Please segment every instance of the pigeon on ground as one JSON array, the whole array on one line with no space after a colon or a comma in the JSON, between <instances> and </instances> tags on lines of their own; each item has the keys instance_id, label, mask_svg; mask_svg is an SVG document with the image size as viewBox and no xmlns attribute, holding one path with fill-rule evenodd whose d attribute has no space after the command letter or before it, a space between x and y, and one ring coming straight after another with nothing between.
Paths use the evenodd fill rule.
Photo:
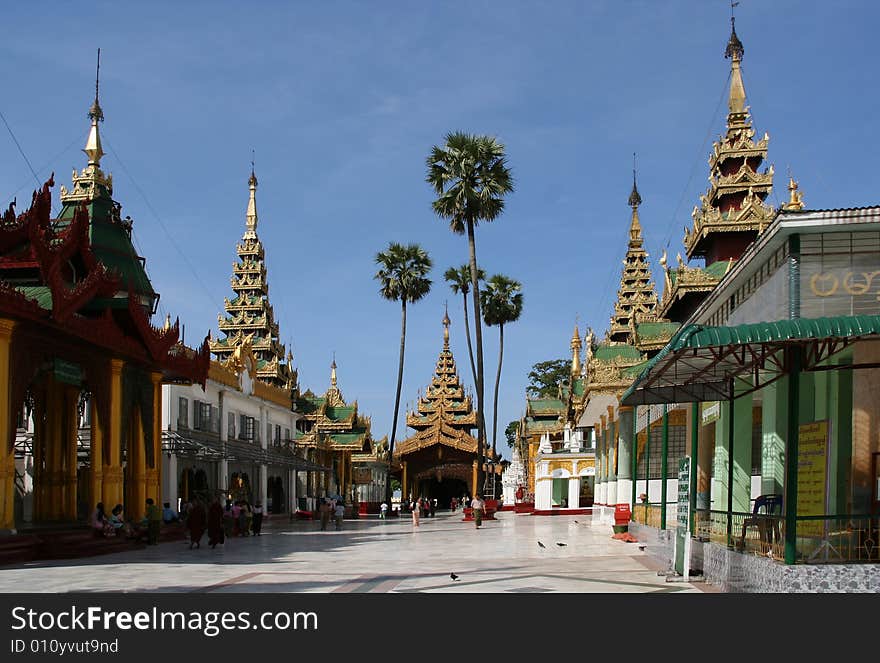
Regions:
<instances>
[{"instance_id":1,"label":"pigeon on ground","mask_svg":"<svg viewBox=\"0 0 880 663\"><path fill-rule=\"evenodd\" d=\"M566 543L558 542L557 541L556 545L562 547L567 545Z\"/></svg>"},{"instance_id":2,"label":"pigeon on ground","mask_svg":"<svg viewBox=\"0 0 880 663\"><path fill-rule=\"evenodd\" d=\"M572 521L576 524L578 524L578 521L576 520Z\"/></svg>"},{"instance_id":3,"label":"pigeon on ground","mask_svg":"<svg viewBox=\"0 0 880 663\"><path fill-rule=\"evenodd\" d=\"M542 542L538 541L538 546L543 549L545 546Z\"/></svg>"},{"instance_id":4,"label":"pigeon on ground","mask_svg":"<svg viewBox=\"0 0 880 663\"><path fill-rule=\"evenodd\" d=\"M450 578L454 581L458 580L459 578L460 577L453 572L451 573L450 574Z\"/></svg>"}]
</instances>

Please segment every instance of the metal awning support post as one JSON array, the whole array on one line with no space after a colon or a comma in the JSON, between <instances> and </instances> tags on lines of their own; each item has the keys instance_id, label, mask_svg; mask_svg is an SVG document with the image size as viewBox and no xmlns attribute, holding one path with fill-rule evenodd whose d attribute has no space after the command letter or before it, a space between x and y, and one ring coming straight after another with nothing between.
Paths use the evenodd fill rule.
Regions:
<instances>
[{"instance_id":1,"label":"metal awning support post","mask_svg":"<svg viewBox=\"0 0 880 663\"><path fill-rule=\"evenodd\" d=\"M650 483L650 456L651 436L650 432L651 426L651 407L650 404L646 421L646 443L645 452L646 456L645 467L646 467L645 488L646 504L650 504L650 493L649 489ZM646 521L647 519L647 511L646 513Z\"/></svg>"},{"instance_id":2,"label":"metal awning support post","mask_svg":"<svg viewBox=\"0 0 880 663\"><path fill-rule=\"evenodd\" d=\"M632 473L631 504L631 519L634 519L637 489L637 471L638 449L638 442L637 438L638 428L638 405L633 405L633 421L632 450L632 459L631 457Z\"/></svg>"},{"instance_id":3,"label":"metal awning support post","mask_svg":"<svg viewBox=\"0 0 880 663\"><path fill-rule=\"evenodd\" d=\"M731 378L728 425L728 473L727 480L728 484L727 489L727 543L728 547L733 547L732 530L733 496L734 466L733 460L735 427L734 424L734 405L735 401L734 390L735 386L734 382L734 378Z\"/></svg>"},{"instance_id":4,"label":"metal awning support post","mask_svg":"<svg viewBox=\"0 0 880 663\"><path fill-rule=\"evenodd\" d=\"M668 444L669 429L668 422L668 405L664 404L662 427L661 466L661 506L660 527L661 531L666 529L667 484Z\"/></svg>"},{"instance_id":5,"label":"metal awning support post","mask_svg":"<svg viewBox=\"0 0 880 663\"><path fill-rule=\"evenodd\" d=\"M785 564L794 564L796 560L798 489L797 491L798 466L800 379L802 358L800 346L796 346L786 349L789 379L788 384L788 414L785 468L785 497L784 501L785 519L784 560Z\"/></svg>"},{"instance_id":6,"label":"metal awning support post","mask_svg":"<svg viewBox=\"0 0 880 663\"><path fill-rule=\"evenodd\" d=\"M700 417L700 402L692 402L691 407L691 471L690 510L690 531L692 536L696 536L696 517L695 515L696 509L697 466Z\"/></svg>"}]
</instances>

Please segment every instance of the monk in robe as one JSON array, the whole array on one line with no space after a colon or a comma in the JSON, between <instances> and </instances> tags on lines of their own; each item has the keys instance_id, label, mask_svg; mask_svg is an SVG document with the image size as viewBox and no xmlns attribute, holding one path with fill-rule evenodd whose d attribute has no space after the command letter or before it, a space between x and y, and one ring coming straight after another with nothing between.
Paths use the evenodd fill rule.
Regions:
<instances>
[{"instance_id":1,"label":"monk in robe","mask_svg":"<svg viewBox=\"0 0 880 663\"><path fill-rule=\"evenodd\" d=\"M190 532L190 550L194 544L196 548L200 548L200 540L204 534L207 514L204 505L199 499L194 500L187 521L187 525Z\"/></svg>"},{"instance_id":2,"label":"monk in robe","mask_svg":"<svg viewBox=\"0 0 880 663\"><path fill-rule=\"evenodd\" d=\"M224 512L217 498L215 498L208 509L207 520L208 542L212 549L219 543L224 544Z\"/></svg>"}]
</instances>

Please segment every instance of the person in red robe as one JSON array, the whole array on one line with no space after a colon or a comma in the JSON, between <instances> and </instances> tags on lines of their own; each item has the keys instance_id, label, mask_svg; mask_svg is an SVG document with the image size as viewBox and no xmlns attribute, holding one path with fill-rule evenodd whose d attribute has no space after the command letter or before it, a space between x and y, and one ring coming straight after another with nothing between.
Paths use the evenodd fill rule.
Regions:
<instances>
[{"instance_id":1,"label":"person in red robe","mask_svg":"<svg viewBox=\"0 0 880 663\"><path fill-rule=\"evenodd\" d=\"M214 498L208 510L207 519L208 542L212 549L219 543L224 544L224 512L217 498Z\"/></svg>"},{"instance_id":2,"label":"person in red robe","mask_svg":"<svg viewBox=\"0 0 880 663\"><path fill-rule=\"evenodd\" d=\"M196 548L200 548L200 540L204 534L206 521L206 511L204 505L200 500L195 499L187 520L187 525L190 532L190 550L194 544Z\"/></svg>"}]
</instances>

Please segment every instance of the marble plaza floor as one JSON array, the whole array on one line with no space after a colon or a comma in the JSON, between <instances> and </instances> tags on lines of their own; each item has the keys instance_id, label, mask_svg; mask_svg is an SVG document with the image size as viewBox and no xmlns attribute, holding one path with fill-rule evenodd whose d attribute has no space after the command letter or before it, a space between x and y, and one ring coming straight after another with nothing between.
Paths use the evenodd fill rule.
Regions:
<instances>
[{"instance_id":1,"label":"marble plaza floor","mask_svg":"<svg viewBox=\"0 0 880 663\"><path fill-rule=\"evenodd\" d=\"M168 542L157 546L77 560L44 561L0 567L0 592L155 592L233 592L524 593L568 592L577 593L637 593L710 592L717 591L702 583L668 582L651 558L635 544L611 539L611 526L592 525L589 516L532 516L503 512L477 530L472 522L463 522L460 513L441 512L414 528L409 518L380 520L376 516L344 521L343 530L321 532L316 522L307 521L288 522L286 515L268 519L261 537L234 538L212 551L202 538L202 549L188 550L188 542Z\"/></svg>"}]
</instances>

